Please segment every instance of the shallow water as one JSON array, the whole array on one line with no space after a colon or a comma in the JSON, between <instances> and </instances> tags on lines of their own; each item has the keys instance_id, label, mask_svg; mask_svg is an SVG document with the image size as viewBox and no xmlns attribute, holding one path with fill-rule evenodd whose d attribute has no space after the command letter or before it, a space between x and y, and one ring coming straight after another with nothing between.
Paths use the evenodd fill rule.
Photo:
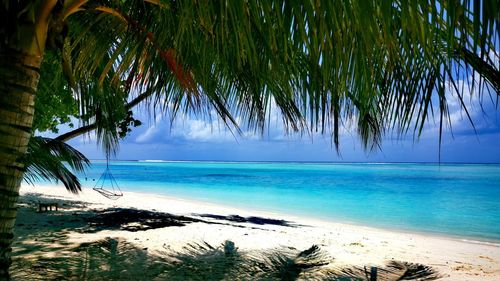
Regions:
<instances>
[{"instance_id":1,"label":"shallow water","mask_svg":"<svg viewBox=\"0 0 500 281\"><path fill-rule=\"evenodd\" d=\"M500 165L430 164L375 164L263 163L181 162L117 162L110 162L111 170L123 191L146 192L201 200L239 207L292 214L407 231L428 232L481 240L500 241ZM91 169L81 178L85 187L93 187L105 167L105 162L95 160Z\"/></svg>"}]
</instances>

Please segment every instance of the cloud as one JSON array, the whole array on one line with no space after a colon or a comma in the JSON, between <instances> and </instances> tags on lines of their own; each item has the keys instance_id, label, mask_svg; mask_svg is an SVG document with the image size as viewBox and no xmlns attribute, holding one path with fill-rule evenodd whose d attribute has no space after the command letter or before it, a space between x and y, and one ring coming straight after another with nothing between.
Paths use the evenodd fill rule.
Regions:
<instances>
[{"instance_id":1,"label":"cloud","mask_svg":"<svg viewBox=\"0 0 500 281\"><path fill-rule=\"evenodd\" d=\"M233 134L218 117L215 111L209 112L207 116L200 117L193 114L179 114L173 122L168 118L160 114L148 127L135 129L132 135L134 149L141 150L139 159L145 155L142 147L153 147L154 152L148 154L148 158L181 159L258 160L331 160L360 161L364 159L374 161L437 161L438 149L439 120L438 101L434 96L434 121L430 114L418 143L412 136L403 136L394 141L389 134L382 140L383 152L378 151L369 153L363 150L357 134L357 119L344 120L340 128L341 160L337 155L331 141L330 131L325 134L314 131L306 132L301 134L287 131L282 119L280 109L271 101L263 134L244 125L248 123L240 116L234 117L242 130L242 134ZM447 119L443 133L443 143L447 148L458 147L466 143L472 146L479 144L478 139L489 144L491 139L500 132L500 127L494 116L498 115L493 103L487 101L481 102L477 89L469 89L467 78L463 80L456 79L457 87L466 89L463 100L478 131L476 136L458 97L454 91L453 85L448 84L446 95L450 121L454 138L453 140ZM459 158L449 158L462 161L470 151L464 151ZM458 153L455 149L452 154ZM444 151L443 157L447 155Z\"/></svg>"},{"instance_id":2,"label":"cloud","mask_svg":"<svg viewBox=\"0 0 500 281\"><path fill-rule=\"evenodd\" d=\"M170 119L161 114L157 116L150 126L145 129L143 128L134 129L132 136L134 142L143 144L148 143L177 142L181 141L200 142L232 143L252 141L289 141L293 139L300 139L300 135L292 133L286 135L286 130L282 120L281 113L275 104L271 102L263 134L259 130L255 130L246 126L247 122L240 116L235 116L236 123L240 126L241 135L235 127L226 125L219 117L213 109L207 116L201 117L193 114L179 113L176 117L172 124Z\"/></svg>"},{"instance_id":3,"label":"cloud","mask_svg":"<svg viewBox=\"0 0 500 281\"><path fill-rule=\"evenodd\" d=\"M140 134L140 135L135 138L135 142L140 143L145 143L150 142L153 138L157 137L159 133L163 131L162 129L165 129L163 125L163 115L157 115L155 119L153 124L151 124L145 132L141 133Z\"/></svg>"},{"instance_id":4,"label":"cloud","mask_svg":"<svg viewBox=\"0 0 500 281\"><path fill-rule=\"evenodd\" d=\"M216 120L209 121L201 119L191 118L187 117L181 122L174 122L171 133L171 136L175 138L181 138L185 140L191 141L195 141L208 142L208 141L217 142L234 141L235 139L228 128L223 125L220 121Z\"/></svg>"},{"instance_id":5,"label":"cloud","mask_svg":"<svg viewBox=\"0 0 500 281\"><path fill-rule=\"evenodd\" d=\"M484 88L482 93L479 92L479 86L477 82L479 79L478 73L473 76L471 75L463 79L459 79L455 82L457 88L463 91L463 95L461 97L456 93L454 85L450 82L447 83L446 94L446 99L449 115L443 121L443 134L457 134L455 133L464 134L466 133L475 135L474 127L478 134L482 134L482 130L490 132L496 128L499 128L497 108L492 98L490 102L488 91ZM421 137L436 137L439 133L439 122L440 114L437 99L434 99L434 118L428 118L429 120L425 126ZM473 81L476 81L475 88L471 87Z\"/></svg>"},{"instance_id":6,"label":"cloud","mask_svg":"<svg viewBox=\"0 0 500 281\"><path fill-rule=\"evenodd\" d=\"M215 112L210 112L208 118L203 118L187 114L179 114L173 122L168 118L163 115L157 115L155 119L150 126L145 129L134 130L132 134L137 136L133 138L135 143L143 144L150 143L158 143L183 141L204 142L222 142L235 141L235 138L228 127L217 116ZM248 132L244 132L242 137L252 138L252 134Z\"/></svg>"},{"instance_id":7,"label":"cloud","mask_svg":"<svg viewBox=\"0 0 500 281\"><path fill-rule=\"evenodd\" d=\"M127 141L139 144L145 144L152 143L157 144L166 142L171 143L203 142L224 143L257 142L306 142L310 143L317 140L323 140L330 144L330 133L326 131L324 135L319 131L311 130L308 132L295 132L287 129L283 121L281 111L273 100L270 101L267 116L263 131L247 126L247 121L241 116L235 116L235 122L240 125L241 134L233 127L229 127L220 119L215 111L208 112L208 116L201 117L193 114L179 113L173 122L163 114L158 113L149 126L143 126L138 128L134 128L131 135L127 137ZM340 132L341 136L346 135L352 137L353 135L355 120L348 120L340 127ZM142 119L148 118L138 114L137 118Z\"/></svg>"}]
</instances>

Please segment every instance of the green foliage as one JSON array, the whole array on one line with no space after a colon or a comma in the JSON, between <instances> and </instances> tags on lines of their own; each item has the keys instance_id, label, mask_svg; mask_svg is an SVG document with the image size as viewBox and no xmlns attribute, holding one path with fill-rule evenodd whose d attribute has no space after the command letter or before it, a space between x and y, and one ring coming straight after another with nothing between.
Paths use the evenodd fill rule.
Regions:
<instances>
[{"instance_id":1,"label":"green foliage","mask_svg":"<svg viewBox=\"0 0 500 281\"><path fill-rule=\"evenodd\" d=\"M108 82L117 87L125 85L124 93L151 91L155 94L149 103L174 117L179 112L192 112L208 118L210 110L217 111L222 120L235 126L246 125L257 130L264 130L272 102L276 104L288 129L300 132L318 131L332 135L335 146L339 145L339 129L345 122L354 121L366 148L377 146L383 134L389 130L419 135L425 122L433 115L432 108L440 110L440 123L448 117L446 90L470 73L479 75L486 80L469 82L469 86L477 86L481 96L484 83L494 86L496 76L481 70L475 60L465 59L464 47L490 72L498 73L498 42L493 38L498 32L498 13L489 13L499 9L498 3L487 0L476 6L468 1L268 1L163 1L159 4L138 1L92 1L83 6L81 11L68 17L70 43L66 47L71 50L71 62L76 80L98 77L97 86L105 88ZM78 91L83 111L96 106L85 97L85 91ZM452 91L462 100L468 88L453 86ZM108 129L103 129L103 143L115 144ZM236 124L234 116L240 117L247 124Z\"/></svg>"},{"instance_id":2,"label":"green foliage","mask_svg":"<svg viewBox=\"0 0 500 281\"><path fill-rule=\"evenodd\" d=\"M448 117L448 91L457 96L466 112L465 95L476 88L479 96L491 90L499 94L499 34L499 6L497 1L472 2L468 1L282 1L111 1L63 1L56 6L49 31L50 47L42 66L34 129L55 131L58 124L70 121L73 115L82 125L95 124L98 140L107 153L115 153L120 138L125 136L132 126L140 125L140 121L134 119L126 103L141 94L152 94L145 101L151 111L159 109L173 118L180 112L211 118L210 111L215 110L223 121L239 130L240 125L263 131L271 108L276 105L288 130L304 133L319 132L332 135L332 140L338 149L340 129L346 123L354 123L366 149L377 147L383 135L392 130L402 134L411 133L418 137L427 121L437 113L441 130ZM3 4L0 11L3 15L13 8ZM10 34L11 23L0 34ZM237 124L235 116L243 120Z\"/></svg>"},{"instance_id":3,"label":"green foliage","mask_svg":"<svg viewBox=\"0 0 500 281\"><path fill-rule=\"evenodd\" d=\"M133 116L133 112L129 110L127 113L126 117L118 124L118 134L121 139L125 138L127 134L131 132L133 130L129 127L137 127L143 124L140 120L134 118Z\"/></svg>"},{"instance_id":4,"label":"green foliage","mask_svg":"<svg viewBox=\"0 0 500 281\"><path fill-rule=\"evenodd\" d=\"M50 131L54 133L58 133L58 125L70 122L72 117L78 117L78 105L68 84L66 76L63 73L60 54L56 50L52 50L46 52L40 71L41 75L35 104L35 112L32 130L41 132ZM70 123L70 127L74 126Z\"/></svg>"},{"instance_id":5,"label":"green foliage","mask_svg":"<svg viewBox=\"0 0 500 281\"><path fill-rule=\"evenodd\" d=\"M53 139L41 137L32 137L29 143L27 152L24 159L25 169L24 178L27 182L32 183L41 179L56 181L61 181L69 192L76 193L81 192L81 185L77 177L73 172L83 172L85 168L89 166L90 162L84 155L67 144Z\"/></svg>"},{"instance_id":6,"label":"green foliage","mask_svg":"<svg viewBox=\"0 0 500 281\"><path fill-rule=\"evenodd\" d=\"M41 77L37 94L37 100L35 104L35 113L33 123L33 131L43 132L48 131L55 133L59 132L58 126L62 124L67 124L70 128L74 127L73 121L81 123L92 121L97 122L100 127L107 126L111 132L113 129L118 130L118 137L123 138L130 132L132 127L137 127L143 123L139 120L133 118L133 113L129 110L124 114L126 101L123 97L127 95L123 91L123 87L115 88L110 87L99 89L94 86L96 82L86 80L80 82L80 89L85 89L86 98L91 99L95 106L94 110L86 110L85 114L80 115L79 104L74 95L73 90L70 86L69 77L64 73L63 68L64 63L59 51L55 50L51 50L47 52L41 67Z\"/></svg>"},{"instance_id":7,"label":"green foliage","mask_svg":"<svg viewBox=\"0 0 500 281\"><path fill-rule=\"evenodd\" d=\"M495 1L472 2L468 1L360 1L228 1L224 2L182 1L65 1L56 9L66 24L65 28L51 29L59 43L50 45L57 50L47 55L42 73L36 128L40 130L55 130L55 126L75 114L71 99L76 97L79 118L82 124L96 123L98 138L107 152L113 152L121 136L130 129L123 124L131 124L124 104L139 93L152 92L149 104L175 118L179 112L191 112L208 118L214 109L225 123L264 131L272 103L276 105L288 130L308 133L318 131L330 135L338 148L340 127L353 121L366 148L376 147L384 133L391 130L420 136L425 122L437 112L441 127L448 117L447 91L451 91L463 102L464 96L471 89L458 86L461 79L481 94L492 89L498 93L500 88L498 41L495 36L500 34L498 23L500 5ZM235 115L246 123L235 123ZM470 76L482 79L466 80Z\"/></svg>"}]
</instances>

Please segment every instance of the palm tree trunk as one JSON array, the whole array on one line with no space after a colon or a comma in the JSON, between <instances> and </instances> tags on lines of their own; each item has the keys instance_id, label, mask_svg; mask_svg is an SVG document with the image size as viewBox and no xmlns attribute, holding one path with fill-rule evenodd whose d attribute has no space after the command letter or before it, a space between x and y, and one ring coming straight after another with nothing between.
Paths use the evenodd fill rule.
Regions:
<instances>
[{"instance_id":1,"label":"palm tree trunk","mask_svg":"<svg viewBox=\"0 0 500 281\"><path fill-rule=\"evenodd\" d=\"M17 213L17 203L20 185L23 177L24 167L23 161L31 135L35 100L40 73L40 67L43 57L49 26L53 10L58 0L46 0L34 2L7 1L11 13L15 13L19 15L18 21L12 23L15 31L3 38L4 42L0 43L0 280L10 280L9 269L11 262L11 244L13 240L13 229ZM28 19L24 17L30 15Z\"/></svg>"},{"instance_id":2,"label":"palm tree trunk","mask_svg":"<svg viewBox=\"0 0 500 281\"><path fill-rule=\"evenodd\" d=\"M22 158L25 154L30 137L34 108L34 101L39 78L39 69L42 57L29 55L8 48L0 50L0 280L9 280L9 274L8 269L11 262L11 244L13 237L13 231L17 210L16 205L20 184L24 170Z\"/></svg>"}]
</instances>

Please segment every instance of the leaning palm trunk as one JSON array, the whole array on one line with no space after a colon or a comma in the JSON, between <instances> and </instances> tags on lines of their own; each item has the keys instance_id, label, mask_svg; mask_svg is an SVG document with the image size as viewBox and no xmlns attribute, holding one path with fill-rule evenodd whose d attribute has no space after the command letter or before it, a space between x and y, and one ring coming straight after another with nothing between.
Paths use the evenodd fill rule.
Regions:
<instances>
[{"instance_id":1,"label":"leaning palm trunk","mask_svg":"<svg viewBox=\"0 0 500 281\"><path fill-rule=\"evenodd\" d=\"M26 54L11 49L1 51L0 56L0 154L0 280L8 279L8 269L10 262L11 243L13 236L12 232L16 216L16 205L20 183L23 177L24 165L22 159L26 151L28 142L30 138L31 128L34 110L34 102L39 76L40 56Z\"/></svg>"},{"instance_id":2,"label":"leaning palm trunk","mask_svg":"<svg viewBox=\"0 0 500 281\"><path fill-rule=\"evenodd\" d=\"M35 98L40 75L39 71L44 52L50 14L57 0L33 2L29 7L34 13L27 13L32 16L25 18L22 10L14 14L18 15L18 22L14 29L7 29L8 42L0 44L0 280L9 280L9 268L11 261L11 245L13 238L13 228L17 214L16 205L18 198L20 185L24 171L24 158L31 135ZM16 12L16 3L12 2L12 12Z\"/></svg>"}]
</instances>

